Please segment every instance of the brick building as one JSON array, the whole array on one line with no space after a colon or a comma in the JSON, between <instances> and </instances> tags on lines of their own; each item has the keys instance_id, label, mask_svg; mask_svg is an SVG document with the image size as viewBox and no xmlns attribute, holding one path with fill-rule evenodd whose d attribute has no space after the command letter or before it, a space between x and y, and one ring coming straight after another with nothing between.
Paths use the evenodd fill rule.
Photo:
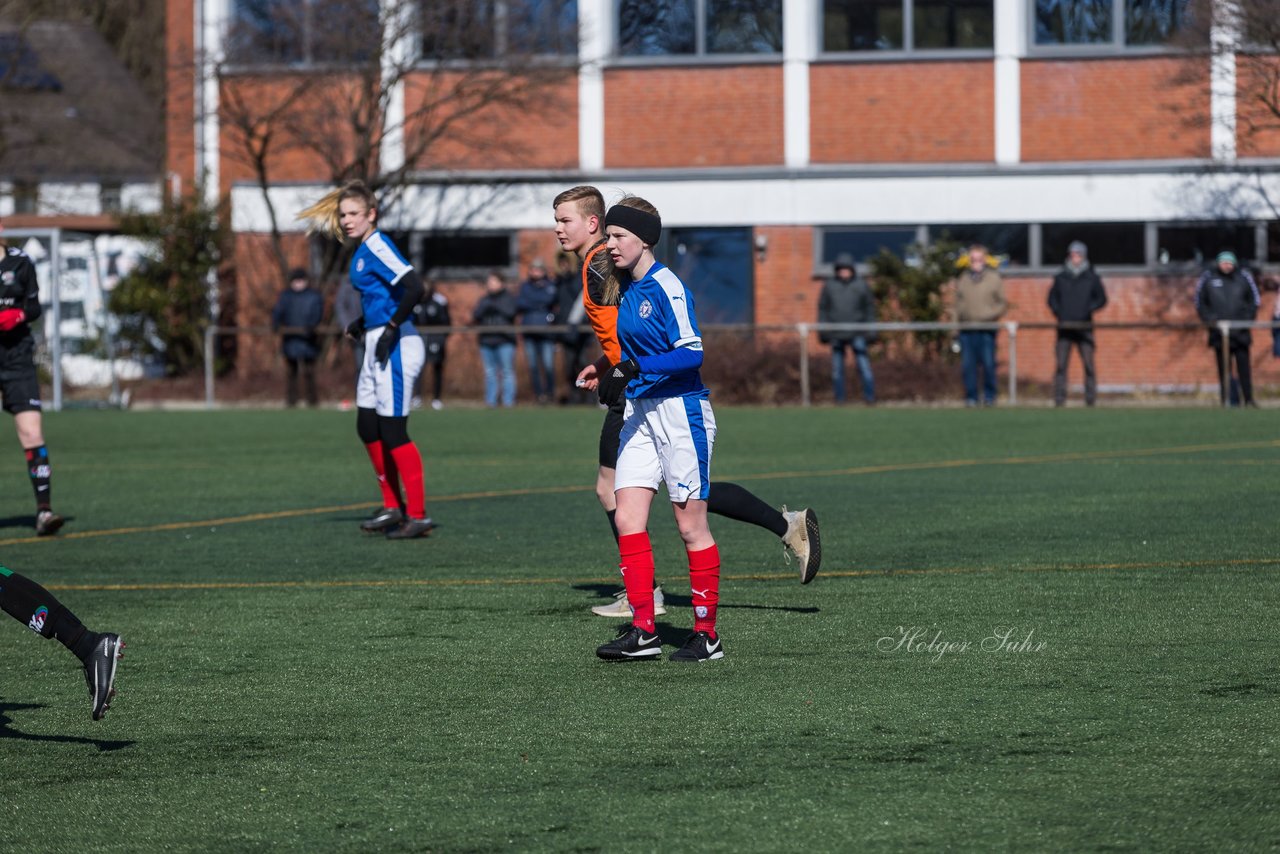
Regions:
<instances>
[{"instance_id":1,"label":"brick building","mask_svg":"<svg viewBox=\"0 0 1280 854\"><path fill-rule=\"evenodd\" d=\"M590 182L614 196L626 189L657 203L667 228L658 256L687 272L707 319L733 323L794 323L814 320L818 275L844 250L864 260L883 246L899 252L942 235L982 241L1004 256L1014 321L1047 321L1044 295L1071 239L1084 239L1109 286L1112 302L1099 321L1189 320L1191 286L1203 260L1228 247L1258 271L1280 270L1280 135L1253 110L1258 54L1187 52L1176 47L1188 28L1188 0L772 0L724 4L708 0L544 0L417 3L401 19L393 0L382 0L383 21L404 20L410 37L390 39L380 61L408 60L409 73L395 79L381 119L388 131L371 152L382 172L407 175L407 187L383 213L383 223L422 269L441 280L465 314L478 270L497 267L520 273L529 259L554 255L549 201L563 187ZM205 174L208 192L227 195L237 239L237 323L256 323L276 286L271 258L273 215L291 264L317 254L290 216L331 185L324 156L304 143L271 151L261 171L244 157L244 134L228 120L228 107L280 97L280 88L323 76L326 83L296 99L300 110L322 111L326 92L338 92L360 73L378 0L292 0L294 26L268 21L256 0L168 0L168 171L186 185ZM1102 388L1209 388L1217 381L1200 337L1102 334L1100 359ZM492 105L456 122L453 134L426 149L417 148L419 105L449 79L486 68L512 77L547 69L534 110ZM1017 366L1021 378L1046 381L1052 370L1050 331L1025 333ZM514 69L499 62L517 43L538 61ZM1279 380L1262 350L1268 336L1256 336L1262 382ZM333 4L367 6L367 15L334 16ZM443 38L437 24L444 19L467 37ZM1214 31L1215 43L1231 45L1231 33Z\"/></svg>"}]
</instances>

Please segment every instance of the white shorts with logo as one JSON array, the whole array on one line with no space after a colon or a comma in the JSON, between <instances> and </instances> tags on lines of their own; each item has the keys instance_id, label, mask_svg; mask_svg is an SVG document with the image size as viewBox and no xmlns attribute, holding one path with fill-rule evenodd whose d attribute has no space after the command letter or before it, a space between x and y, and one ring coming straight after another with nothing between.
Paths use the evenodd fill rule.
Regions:
<instances>
[{"instance_id":1,"label":"white shorts with logo","mask_svg":"<svg viewBox=\"0 0 1280 854\"><path fill-rule=\"evenodd\" d=\"M406 416L410 413L412 395L425 360L425 349L422 338L414 331L402 330L401 338L385 363L379 364L375 358L376 345L385 327L379 327L365 331L364 358L357 382L356 407L376 409L377 415L391 417Z\"/></svg>"},{"instance_id":2,"label":"white shorts with logo","mask_svg":"<svg viewBox=\"0 0 1280 854\"><path fill-rule=\"evenodd\" d=\"M643 398L627 400L616 467L615 489L630 487L656 488L665 482L671 502L679 503L691 498L707 500L710 482L710 464L716 432L714 415L709 400L691 397Z\"/></svg>"}]
</instances>

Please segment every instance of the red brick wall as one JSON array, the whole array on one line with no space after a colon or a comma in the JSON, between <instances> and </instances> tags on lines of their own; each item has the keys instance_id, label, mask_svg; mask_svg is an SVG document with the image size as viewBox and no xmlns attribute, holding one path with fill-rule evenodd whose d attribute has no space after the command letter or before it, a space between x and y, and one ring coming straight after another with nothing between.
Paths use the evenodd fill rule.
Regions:
<instances>
[{"instance_id":1,"label":"red brick wall","mask_svg":"<svg viewBox=\"0 0 1280 854\"><path fill-rule=\"evenodd\" d=\"M782 68L778 65L701 68L614 68L605 71L605 163L610 168L644 168L763 165L779 165L784 161Z\"/></svg>"},{"instance_id":2,"label":"red brick wall","mask_svg":"<svg viewBox=\"0 0 1280 854\"><path fill-rule=\"evenodd\" d=\"M1135 160L1204 157L1209 156L1209 104L1208 61L1163 57L1107 59L1025 60L1021 65L1022 159L1029 162L1048 161Z\"/></svg>"},{"instance_id":3,"label":"red brick wall","mask_svg":"<svg viewBox=\"0 0 1280 854\"><path fill-rule=\"evenodd\" d=\"M779 227L756 227L753 236L765 238L768 242L763 258L757 253L754 265L755 287L755 323L762 325L815 322L818 285L809 277L813 264L813 230L807 227Z\"/></svg>"},{"instance_id":4,"label":"red brick wall","mask_svg":"<svg viewBox=\"0 0 1280 854\"><path fill-rule=\"evenodd\" d=\"M1237 62L1237 135L1238 155L1242 157L1280 157L1280 110L1275 105L1280 93L1275 82L1280 76L1280 60L1273 56L1253 55L1239 55ZM1269 107L1263 98L1271 99Z\"/></svg>"},{"instance_id":5,"label":"red brick wall","mask_svg":"<svg viewBox=\"0 0 1280 854\"><path fill-rule=\"evenodd\" d=\"M576 75L566 70L547 77L510 76L505 78L468 76L452 73L421 73L410 78L406 87L405 115L419 114L420 120L410 121L405 152L419 169L570 169L578 165L578 95ZM459 92L476 90L488 93L477 98L485 106L461 116ZM432 134L438 137L415 158L413 150L417 140L429 139Z\"/></svg>"},{"instance_id":6,"label":"red brick wall","mask_svg":"<svg viewBox=\"0 0 1280 854\"><path fill-rule=\"evenodd\" d=\"M810 68L811 158L813 163L981 162L994 160L994 74L991 60L961 62L818 64Z\"/></svg>"},{"instance_id":7,"label":"red brick wall","mask_svg":"<svg viewBox=\"0 0 1280 854\"><path fill-rule=\"evenodd\" d=\"M193 96L194 78L192 37L193 31L192 3L181 0L169 0L166 4L166 32L165 36L166 68L165 112L166 172L178 175L183 183L183 189L189 190L195 176L194 104Z\"/></svg>"}]
</instances>

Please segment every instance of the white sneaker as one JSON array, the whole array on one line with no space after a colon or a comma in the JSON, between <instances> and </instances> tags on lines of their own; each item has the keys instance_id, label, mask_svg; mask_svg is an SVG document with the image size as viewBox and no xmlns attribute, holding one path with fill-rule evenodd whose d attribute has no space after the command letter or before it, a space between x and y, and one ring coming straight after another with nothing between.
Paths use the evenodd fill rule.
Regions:
<instances>
[{"instance_id":1,"label":"white sneaker","mask_svg":"<svg viewBox=\"0 0 1280 854\"><path fill-rule=\"evenodd\" d=\"M790 554L795 554L799 564L801 584L808 584L817 575L821 561L821 545L818 522L813 510L788 511L784 505L781 512L788 525L787 531L782 538L784 545L784 555L790 563Z\"/></svg>"},{"instance_id":2,"label":"white sneaker","mask_svg":"<svg viewBox=\"0 0 1280 854\"><path fill-rule=\"evenodd\" d=\"M626 592L624 588L614 595L614 601L605 605L596 606L591 609L592 613L607 618L631 618L633 613L626 596ZM654 588L654 596L655 616L660 616L667 613L664 604L664 597L660 586Z\"/></svg>"},{"instance_id":3,"label":"white sneaker","mask_svg":"<svg viewBox=\"0 0 1280 854\"><path fill-rule=\"evenodd\" d=\"M443 405L441 399L433 399L430 404L432 410L438 411L443 409Z\"/></svg>"}]
</instances>

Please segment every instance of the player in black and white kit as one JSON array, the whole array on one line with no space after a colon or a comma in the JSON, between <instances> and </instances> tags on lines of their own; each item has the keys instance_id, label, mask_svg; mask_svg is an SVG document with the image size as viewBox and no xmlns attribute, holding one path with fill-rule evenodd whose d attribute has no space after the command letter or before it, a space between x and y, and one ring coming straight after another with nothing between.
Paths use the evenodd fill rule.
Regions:
<instances>
[{"instance_id":1,"label":"player in black and white kit","mask_svg":"<svg viewBox=\"0 0 1280 854\"><path fill-rule=\"evenodd\" d=\"M62 527L65 520L51 509L51 470L49 453L42 432L42 402L34 358L35 342L31 326L42 314L35 268L29 257L18 248L5 245L0 260L0 393L5 411L13 415L18 438L24 451L37 505L35 529L38 536L52 536ZM3 238L3 224L0 222L0 242Z\"/></svg>"}]
</instances>

